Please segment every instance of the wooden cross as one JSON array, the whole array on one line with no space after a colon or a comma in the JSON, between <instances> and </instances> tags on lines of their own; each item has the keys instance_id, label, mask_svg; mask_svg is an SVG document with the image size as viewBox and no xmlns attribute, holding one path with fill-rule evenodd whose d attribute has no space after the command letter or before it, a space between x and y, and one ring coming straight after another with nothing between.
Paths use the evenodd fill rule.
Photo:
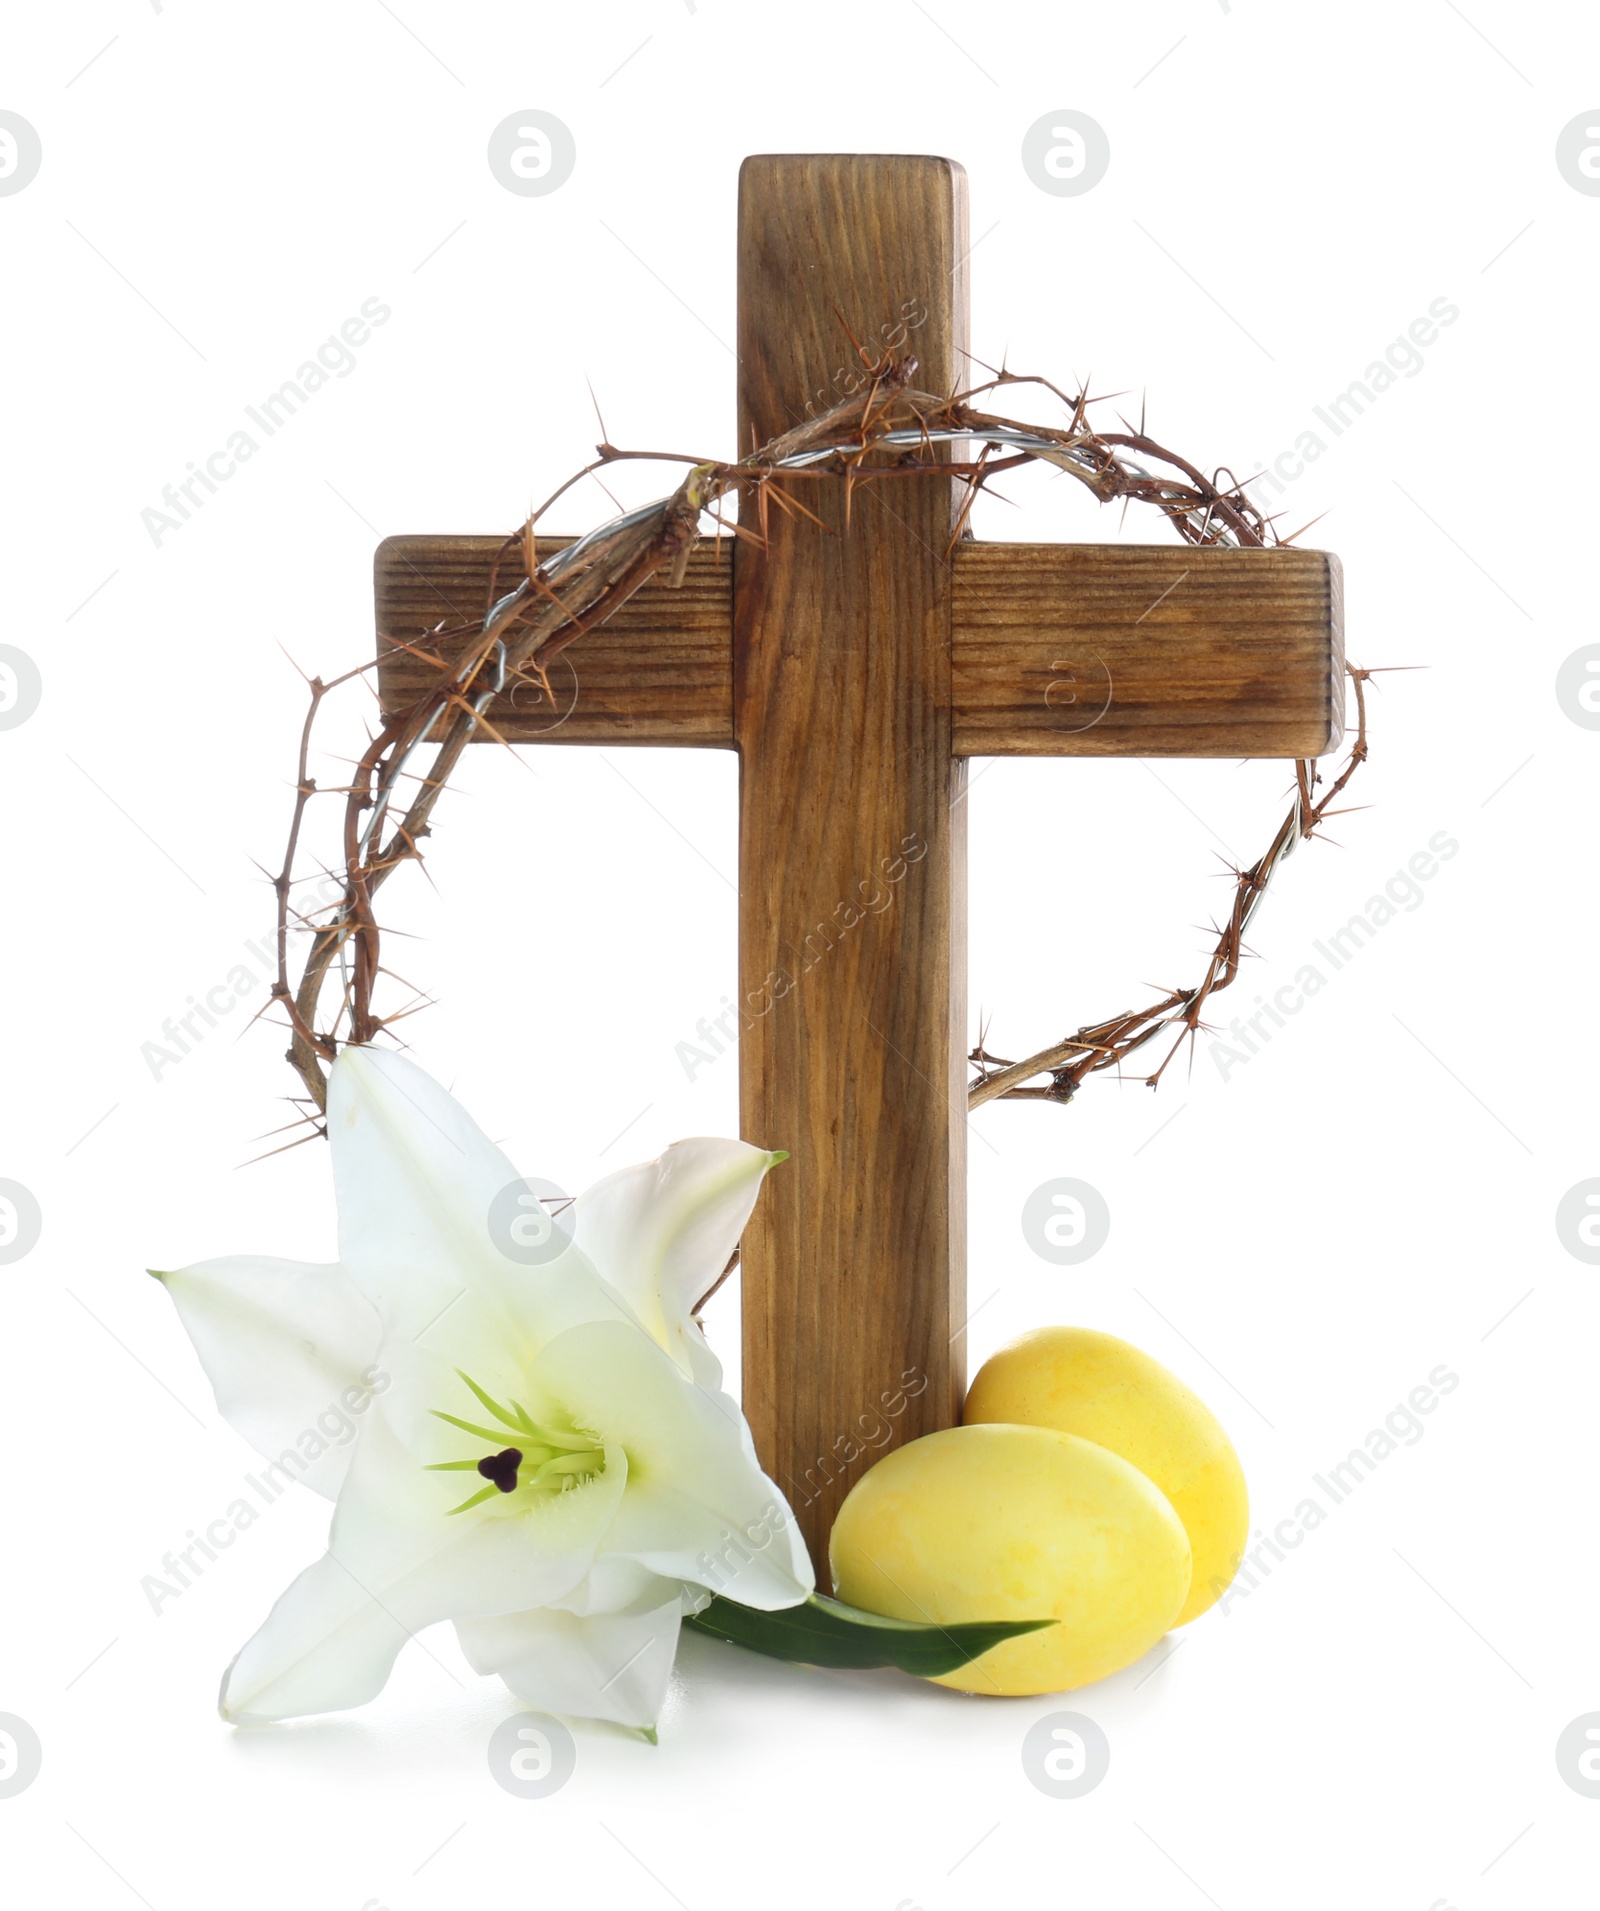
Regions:
<instances>
[{"instance_id":1,"label":"wooden cross","mask_svg":"<svg viewBox=\"0 0 1600 1911\"><path fill-rule=\"evenodd\" d=\"M793 1157L765 1186L742 1251L743 1401L763 1463L794 1504L825 1585L827 1532L844 1494L882 1449L959 1422L965 1369L965 771L975 754L1313 758L1342 735L1343 671L1338 559L1313 550L950 543L958 484L931 474L856 490L845 535L843 479L808 480L802 496L840 535L773 510L767 548L700 546L676 590L658 578L571 651L577 703L561 724L524 689L491 707L492 724L513 741L734 748L741 757L739 917L741 1133ZM969 385L966 176L957 164L929 156L785 155L748 158L741 171L738 246L738 446L748 452L841 397L835 373L856 364L840 317L860 341L906 338L921 389L945 394ZM376 555L378 631L411 643L442 620L481 616L498 536L389 538ZM399 709L428 687L430 670L380 641L383 704Z\"/></svg>"}]
</instances>

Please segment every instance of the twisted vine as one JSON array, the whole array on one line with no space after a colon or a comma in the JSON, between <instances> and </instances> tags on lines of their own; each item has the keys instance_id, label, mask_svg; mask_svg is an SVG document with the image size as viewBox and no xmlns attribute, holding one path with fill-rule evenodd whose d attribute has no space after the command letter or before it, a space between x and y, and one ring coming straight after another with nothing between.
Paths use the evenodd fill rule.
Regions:
<instances>
[{"instance_id":1,"label":"twisted vine","mask_svg":"<svg viewBox=\"0 0 1600 1911\"><path fill-rule=\"evenodd\" d=\"M305 1120L320 1133L329 1065L342 1041L366 1043L416 1008L416 997L383 1014L373 1004L384 967L375 898L396 868L421 859L434 812L466 745L480 734L503 742L487 713L496 696L520 683L534 684L555 705L547 673L552 662L660 573L677 585L706 523L764 544L773 509L821 524L797 493L809 477L843 477L848 502L855 487L937 472L966 486L951 535L960 538L981 491L1002 473L1036 461L1064 470L1105 503L1120 499L1156 507L1187 543L1265 546L1285 542L1226 469L1210 476L1139 429L1102 432L1089 422L1087 393L1070 397L1047 380L1006 372L948 399L915 388L916 359L891 355L872 364L860 390L737 462L599 446L596 457L532 513L495 562L495 596L480 622L434 630L427 646L398 645L436 666L438 677L422 695L381 721L344 787L322 791L309 773L314 732L327 695L374 667L371 663L327 684L315 677L300 742L296 796L285 858L277 878L277 971L271 998L288 1013L291 1060L309 1097ZM1367 754L1365 685L1373 673L1350 667L1358 724L1346 761L1319 797L1315 762L1297 762L1293 799L1263 855L1235 872L1232 903L1200 979L1011 1061L974 1047L970 1107L1003 1097L1068 1102L1088 1076L1113 1068L1167 1032L1172 1043L1145 1081L1155 1087L1181 1047L1198 1036L1209 999L1233 983L1244 955L1244 934L1282 860L1317 830ZM605 523L540 563L534 529L552 505L580 480L614 464L644 460L683 463L688 471L673 493ZM290 895L309 803L323 793L343 795L342 894L319 922L295 917ZM1062 426L1028 424L983 409L978 401L1017 384L1048 392L1067 409ZM291 932L312 932L299 981L290 981ZM324 990L337 968L338 1007L323 1016ZM731 494L741 505L736 523L718 509Z\"/></svg>"}]
</instances>

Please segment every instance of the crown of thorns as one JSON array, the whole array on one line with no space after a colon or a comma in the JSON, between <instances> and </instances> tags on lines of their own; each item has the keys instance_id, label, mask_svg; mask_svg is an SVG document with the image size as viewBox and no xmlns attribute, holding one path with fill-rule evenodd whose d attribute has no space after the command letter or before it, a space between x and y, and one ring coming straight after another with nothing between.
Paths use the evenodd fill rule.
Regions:
<instances>
[{"instance_id":1,"label":"crown of thorns","mask_svg":"<svg viewBox=\"0 0 1600 1911\"><path fill-rule=\"evenodd\" d=\"M948 399L915 388L916 359L892 356L874 365L862 353L867 372L857 392L735 463L599 444L596 458L560 486L501 547L481 622L438 627L422 645L388 641L436 668L436 679L422 695L381 721L347 784L322 788L309 775L313 736L327 696L375 669L375 661L327 682L315 677L300 740L296 794L285 859L277 878L277 970L271 998L288 1013L291 1060L310 1098L303 1119L320 1133L328 1065L342 1042L366 1043L426 1003L423 994L384 965L374 898L396 868L421 860L433 813L468 742L482 735L505 744L486 712L506 688L530 684L555 707L547 669L562 652L605 621L653 576L677 586L707 523L762 545L773 509L826 527L798 494L808 478L844 478L847 530L853 488L934 472L965 483L950 540L961 538L979 493L998 475L1037 460L1065 471L1105 503L1118 499L1154 506L1193 545L1274 546L1287 544L1229 469L1205 473L1137 428L1103 431L1090 424L1087 391L1072 398L1047 379L1005 372ZM1244 936L1281 861L1324 822L1367 753L1366 684L1375 672L1347 665L1355 702L1355 737L1337 774L1325 782L1313 760L1297 760L1289 806L1264 852L1246 868L1230 867L1232 897L1198 981L1091 1024L1014 1061L973 1047L969 1107L1000 1098L1069 1102L1083 1082L1169 1036L1144 1082L1155 1088L1180 1050L1198 1038L1209 998L1233 984L1246 951ZM610 519L541 563L534 529L552 505L579 481L612 465L645 460L685 464L688 472L673 493ZM309 805L320 794L344 798L341 857L328 872L343 886L339 899L302 917L290 906ZM979 407L991 393L1017 384L1045 392L1064 405L1068 420L1057 427L1017 421ZM299 980L290 978L291 929L311 932ZM334 1012L318 1026L325 986L336 971L340 987ZM384 1013L373 1002L382 980L407 993ZM730 493L741 501L737 523L718 510Z\"/></svg>"}]
</instances>

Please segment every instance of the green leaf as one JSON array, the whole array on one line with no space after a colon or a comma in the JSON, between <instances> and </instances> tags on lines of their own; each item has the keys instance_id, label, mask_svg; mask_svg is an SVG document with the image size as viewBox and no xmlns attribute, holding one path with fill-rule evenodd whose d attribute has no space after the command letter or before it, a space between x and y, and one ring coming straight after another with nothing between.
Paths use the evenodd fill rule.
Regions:
<instances>
[{"instance_id":1,"label":"green leaf","mask_svg":"<svg viewBox=\"0 0 1600 1911\"><path fill-rule=\"evenodd\" d=\"M959 1669L1004 1640L1054 1624L1054 1620L967 1622L944 1626L891 1619L814 1593L802 1605L763 1612L715 1595L705 1609L685 1617L686 1626L772 1657L819 1666L853 1669L893 1666L917 1676L932 1677Z\"/></svg>"}]
</instances>

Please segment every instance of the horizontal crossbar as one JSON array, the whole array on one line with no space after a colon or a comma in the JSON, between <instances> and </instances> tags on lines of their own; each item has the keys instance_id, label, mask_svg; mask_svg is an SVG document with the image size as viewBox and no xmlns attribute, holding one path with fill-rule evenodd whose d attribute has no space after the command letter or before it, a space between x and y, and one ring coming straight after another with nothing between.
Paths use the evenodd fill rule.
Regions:
<instances>
[{"instance_id":1,"label":"horizontal crossbar","mask_svg":"<svg viewBox=\"0 0 1600 1911\"><path fill-rule=\"evenodd\" d=\"M955 754L1293 758L1323 755L1341 741L1344 697L1341 575L1337 558L1319 551L1217 547L985 543L968 540L953 550L951 689ZM551 673L557 708L529 683L491 705L489 720L510 741L733 748L732 569L726 539L698 546L677 589L653 579L605 624L566 649ZM429 631L477 624L492 598L491 568L503 538L416 536L391 537L379 547L375 567L381 698L386 712L402 708L437 678L439 666L394 644L430 648ZM567 539L539 539L540 556L552 555ZM456 656L465 638L442 650Z\"/></svg>"}]
</instances>

